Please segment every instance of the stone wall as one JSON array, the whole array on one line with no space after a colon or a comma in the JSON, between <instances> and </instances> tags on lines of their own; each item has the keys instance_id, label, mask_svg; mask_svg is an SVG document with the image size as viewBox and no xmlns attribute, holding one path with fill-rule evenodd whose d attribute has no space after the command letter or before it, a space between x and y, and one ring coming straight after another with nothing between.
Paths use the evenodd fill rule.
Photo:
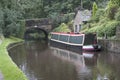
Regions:
<instances>
[{"instance_id":1,"label":"stone wall","mask_svg":"<svg viewBox=\"0 0 120 80\"><path fill-rule=\"evenodd\" d=\"M104 39L102 40L98 40L99 44L101 44L103 48L104 49L112 52L119 53L120 53L120 40L110 40Z\"/></svg>"},{"instance_id":2,"label":"stone wall","mask_svg":"<svg viewBox=\"0 0 120 80\"><path fill-rule=\"evenodd\" d=\"M117 53L120 53L120 27L119 25L116 29L116 39L118 40L112 40L104 39L98 40L99 44L101 44L104 50L106 50Z\"/></svg>"},{"instance_id":3,"label":"stone wall","mask_svg":"<svg viewBox=\"0 0 120 80\"><path fill-rule=\"evenodd\" d=\"M27 29L36 27L44 30L48 32L50 32L52 29L52 20L48 18L42 18L40 19L32 19L34 20L30 19L32 20L29 19L25 21L26 30Z\"/></svg>"},{"instance_id":4,"label":"stone wall","mask_svg":"<svg viewBox=\"0 0 120 80\"><path fill-rule=\"evenodd\" d=\"M119 39L120 39L120 27L119 25L116 29L116 38Z\"/></svg>"}]
</instances>

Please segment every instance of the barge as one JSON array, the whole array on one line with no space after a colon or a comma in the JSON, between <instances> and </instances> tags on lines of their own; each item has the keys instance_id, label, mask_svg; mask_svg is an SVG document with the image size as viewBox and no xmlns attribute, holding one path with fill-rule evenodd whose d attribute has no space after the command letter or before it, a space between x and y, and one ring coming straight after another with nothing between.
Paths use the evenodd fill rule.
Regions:
<instances>
[{"instance_id":1,"label":"barge","mask_svg":"<svg viewBox=\"0 0 120 80\"><path fill-rule=\"evenodd\" d=\"M51 34L50 45L54 47L57 47L62 48L76 52L80 52L78 53L82 52L82 47L84 43L85 35L86 34L81 34L67 33L56 32L52 32Z\"/></svg>"},{"instance_id":2,"label":"barge","mask_svg":"<svg viewBox=\"0 0 120 80\"><path fill-rule=\"evenodd\" d=\"M51 35L50 41L50 45L55 47L64 48L72 51L79 52L79 53L83 51L97 51L101 49L101 46L97 43L97 39L96 34L92 33L87 34L81 33L66 33L56 32L52 32Z\"/></svg>"}]
</instances>

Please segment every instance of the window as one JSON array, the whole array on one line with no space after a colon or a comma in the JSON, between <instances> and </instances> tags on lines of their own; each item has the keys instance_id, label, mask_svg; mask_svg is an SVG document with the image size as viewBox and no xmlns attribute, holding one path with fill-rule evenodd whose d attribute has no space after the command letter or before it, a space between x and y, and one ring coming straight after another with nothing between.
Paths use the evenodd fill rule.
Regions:
<instances>
[{"instance_id":1,"label":"window","mask_svg":"<svg viewBox=\"0 0 120 80\"><path fill-rule=\"evenodd\" d=\"M70 36L69 41L70 43L81 44L82 44L83 40L83 36Z\"/></svg>"},{"instance_id":2,"label":"window","mask_svg":"<svg viewBox=\"0 0 120 80\"><path fill-rule=\"evenodd\" d=\"M58 36L60 36L56 34L52 34L51 39L53 39L58 40Z\"/></svg>"},{"instance_id":3,"label":"window","mask_svg":"<svg viewBox=\"0 0 120 80\"><path fill-rule=\"evenodd\" d=\"M61 41L68 42L68 37L70 36L66 35L60 35L59 40Z\"/></svg>"}]
</instances>

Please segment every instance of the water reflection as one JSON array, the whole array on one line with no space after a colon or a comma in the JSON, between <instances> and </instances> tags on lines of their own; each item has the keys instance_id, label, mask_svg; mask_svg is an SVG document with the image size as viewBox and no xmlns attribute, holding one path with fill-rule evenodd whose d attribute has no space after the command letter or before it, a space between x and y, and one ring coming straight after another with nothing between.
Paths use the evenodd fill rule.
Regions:
<instances>
[{"instance_id":1,"label":"water reflection","mask_svg":"<svg viewBox=\"0 0 120 80\"><path fill-rule=\"evenodd\" d=\"M112 53L108 52L103 52L104 55L99 55L98 64L97 66L100 72L100 74L101 76L106 78L107 76L108 80L120 80L120 75L119 77L120 71L120 66L119 68L120 64L119 65L120 58L120 54L114 53L110 52Z\"/></svg>"},{"instance_id":2,"label":"water reflection","mask_svg":"<svg viewBox=\"0 0 120 80\"><path fill-rule=\"evenodd\" d=\"M89 80L91 77L91 72L90 74L91 70L85 66L85 62L84 57L83 55L79 54L69 51L57 48L55 48L51 47L54 52L53 54L52 52L53 55L59 58L64 61L70 62L71 64L75 66L75 69L77 73L78 78L81 79L85 79Z\"/></svg>"},{"instance_id":3,"label":"water reflection","mask_svg":"<svg viewBox=\"0 0 120 80\"><path fill-rule=\"evenodd\" d=\"M44 42L25 42L25 44L18 46L14 48L10 49L9 54L13 60L18 66L27 76L29 79L30 80L104 80L105 78L111 80L118 80L120 79L119 75L120 73L120 69L119 65L120 57L118 54L108 54L108 52L92 53L85 52L81 54L75 53L70 51L52 47L48 46L47 42L43 41Z\"/></svg>"}]
</instances>

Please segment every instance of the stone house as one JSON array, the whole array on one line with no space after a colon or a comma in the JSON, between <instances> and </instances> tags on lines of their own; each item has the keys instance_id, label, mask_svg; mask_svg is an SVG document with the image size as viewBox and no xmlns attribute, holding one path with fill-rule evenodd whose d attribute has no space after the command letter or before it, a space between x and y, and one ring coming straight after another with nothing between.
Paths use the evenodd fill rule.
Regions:
<instances>
[{"instance_id":1,"label":"stone house","mask_svg":"<svg viewBox=\"0 0 120 80\"><path fill-rule=\"evenodd\" d=\"M73 23L74 31L75 33L79 33L82 27L82 23L86 22L90 19L91 15L91 11L87 10L78 10L78 11L76 15Z\"/></svg>"}]
</instances>

